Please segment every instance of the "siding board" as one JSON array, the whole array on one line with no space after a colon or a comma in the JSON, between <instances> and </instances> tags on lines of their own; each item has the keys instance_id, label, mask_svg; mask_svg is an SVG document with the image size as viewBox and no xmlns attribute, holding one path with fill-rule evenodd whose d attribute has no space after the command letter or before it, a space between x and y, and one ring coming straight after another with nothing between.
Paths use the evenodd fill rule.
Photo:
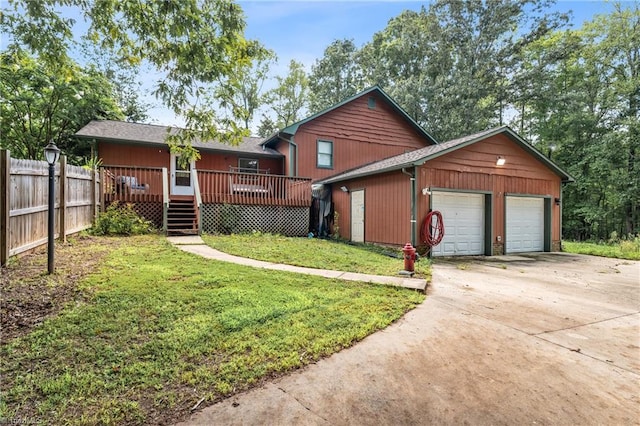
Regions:
<instances>
[{"instance_id":1,"label":"siding board","mask_svg":"<svg viewBox=\"0 0 640 426\"><path fill-rule=\"evenodd\" d=\"M298 146L299 174L316 179L324 178L355 167L430 145L429 141L420 134L382 98L376 97L376 108L371 110L368 106L369 95L365 95L300 126L295 136L295 141ZM318 139L333 141L334 151L334 162L332 169L317 168L316 147Z\"/></svg>"}]
</instances>

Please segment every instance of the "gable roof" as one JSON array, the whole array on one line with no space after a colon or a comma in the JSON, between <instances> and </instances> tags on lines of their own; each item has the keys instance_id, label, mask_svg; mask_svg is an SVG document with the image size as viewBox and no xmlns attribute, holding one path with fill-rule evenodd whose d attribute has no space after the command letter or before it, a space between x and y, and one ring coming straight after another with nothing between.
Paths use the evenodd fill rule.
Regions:
<instances>
[{"instance_id":1,"label":"gable roof","mask_svg":"<svg viewBox=\"0 0 640 426\"><path fill-rule=\"evenodd\" d=\"M365 95L374 93L378 95L384 100L404 119L422 136L434 144L438 143L436 139L432 136L412 118L387 94L378 86L376 85L358 93L344 100L321 111L291 125L274 134L261 143L265 146L277 140L280 134L284 134L294 136L300 126L341 107L348 103Z\"/></svg>"},{"instance_id":2,"label":"gable roof","mask_svg":"<svg viewBox=\"0 0 640 426\"><path fill-rule=\"evenodd\" d=\"M125 144L160 145L166 146L165 138L168 132L175 134L182 129L167 126L108 120L93 120L77 132L75 136L82 139L94 139L102 141ZM214 141L210 142L193 141L192 145L200 150L211 151L218 151L282 157L281 153L261 145L265 138L253 137L245 137L239 145L232 145Z\"/></svg>"},{"instance_id":3,"label":"gable roof","mask_svg":"<svg viewBox=\"0 0 640 426\"><path fill-rule=\"evenodd\" d=\"M534 147L523 139L508 126L502 126L434 145L401 154L346 171L319 181L317 183L327 184L397 170L408 167L419 166L430 160L496 135L503 134L508 137L527 152L544 164L561 178L563 182L574 182L573 178Z\"/></svg>"}]
</instances>

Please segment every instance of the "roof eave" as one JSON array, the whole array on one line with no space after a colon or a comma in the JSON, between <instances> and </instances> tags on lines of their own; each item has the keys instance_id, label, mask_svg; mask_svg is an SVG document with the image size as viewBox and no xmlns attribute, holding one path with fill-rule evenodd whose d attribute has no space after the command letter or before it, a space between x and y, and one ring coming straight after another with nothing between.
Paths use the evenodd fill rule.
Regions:
<instances>
[{"instance_id":1,"label":"roof eave","mask_svg":"<svg viewBox=\"0 0 640 426\"><path fill-rule=\"evenodd\" d=\"M415 165L412 162L408 162L406 163L390 166L386 168L376 170L362 173L355 175L342 178L341 179L340 175L320 180L315 183L327 184L349 180L351 180L370 176L389 172L399 170L406 167Z\"/></svg>"},{"instance_id":2,"label":"roof eave","mask_svg":"<svg viewBox=\"0 0 640 426\"><path fill-rule=\"evenodd\" d=\"M80 135L76 134L75 137L77 138L89 140L102 141L110 143L127 144L131 144L145 146L151 146L168 147L167 142L147 141L140 141L127 139L113 138L101 136L96 136ZM226 153L232 153L265 157L281 158L283 155L279 153L269 152L264 151L259 152L245 151L229 149L225 149L214 147L209 147L197 146L196 149L209 152Z\"/></svg>"}]
</instances>

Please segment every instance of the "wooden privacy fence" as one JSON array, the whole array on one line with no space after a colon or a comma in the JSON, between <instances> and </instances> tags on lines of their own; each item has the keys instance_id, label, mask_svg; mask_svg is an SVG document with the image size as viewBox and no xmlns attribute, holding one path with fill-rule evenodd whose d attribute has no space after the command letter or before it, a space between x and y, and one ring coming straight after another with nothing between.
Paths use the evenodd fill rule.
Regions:
<instances>
[{"instance_id":1,"label":"wooden privacy fence","mask_svg":"<svg viewBox=\"0 0 640 426\"><path fill-rule=\"evenodd\" d=\"M48 164L44 161L12 159L9 151L0 150L0 262L3 266L9 257L47 243L48 221ZM80 167L66 164L66 157L62 156L55 167L55 235L62 239L69 235L91 227L99 207L100 178L97 172Z\"/></svg>"}]
</instances>

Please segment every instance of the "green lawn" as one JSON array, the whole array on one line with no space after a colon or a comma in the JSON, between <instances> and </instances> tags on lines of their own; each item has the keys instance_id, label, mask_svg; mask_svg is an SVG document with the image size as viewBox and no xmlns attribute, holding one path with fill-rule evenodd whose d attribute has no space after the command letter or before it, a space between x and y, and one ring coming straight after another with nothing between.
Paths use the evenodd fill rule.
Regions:
<instances>
[{"instance_id":1,"label":"green lawn","mask_svg":"<svg viewBox=\"0 0 640 426\"><path fill-rule=\"evenodd\" d=\"M640 260L640 237L637 237L633 240L625 240L610 244L587 242L579 242L563 241L562 245L563 251L571 253L594 255L604 257L634 260Z\"/></svg>"},{"instance_id":2,"label":"green lawn","mask_svg":"<svg viewBox=\"0 0 640 426\"><path fill-rule=\"evenodd\" d=\"M400 247L395 248L386 248L370 245L353 245L332 240L284 237L277 235L254 233L255 234L223 235L203 235L204 241L210 246L218 250L231 254L264 261L321 269L327 269L380 275L397 276L399 271L403 269L403 260L389 256L383 253L390 253L401 255ZM415 263L415 267L417 276L427 278L431 277L431 265L429 260L425 258Z\"/></svg>"},{"instance_id":3,"label":"green lawn","mask_svg":"<svg viewBox=\"0 0 640 426\"><path fill-rule=\"evenodd\" d=\"M333 353L392 323L423 300L425 296L410 290L243 267L204 259L178 250L159 236L139 236L126 239L93 238L111 249L95 272L79 280L83 297L69 304L59 313L24 335L4 341L0 349L1 398L0 419L17 420L49 424L119 424L172 423L188 415L190 408L203 399L202 406ZM90 254L92 250L79 242L71 249ZM22 268L19 260L11 263L8 268ZM319 242L336 249L342 246L328 242ZM73 274L73 268L58 273Z\"/></svg>"}]
</instances>

